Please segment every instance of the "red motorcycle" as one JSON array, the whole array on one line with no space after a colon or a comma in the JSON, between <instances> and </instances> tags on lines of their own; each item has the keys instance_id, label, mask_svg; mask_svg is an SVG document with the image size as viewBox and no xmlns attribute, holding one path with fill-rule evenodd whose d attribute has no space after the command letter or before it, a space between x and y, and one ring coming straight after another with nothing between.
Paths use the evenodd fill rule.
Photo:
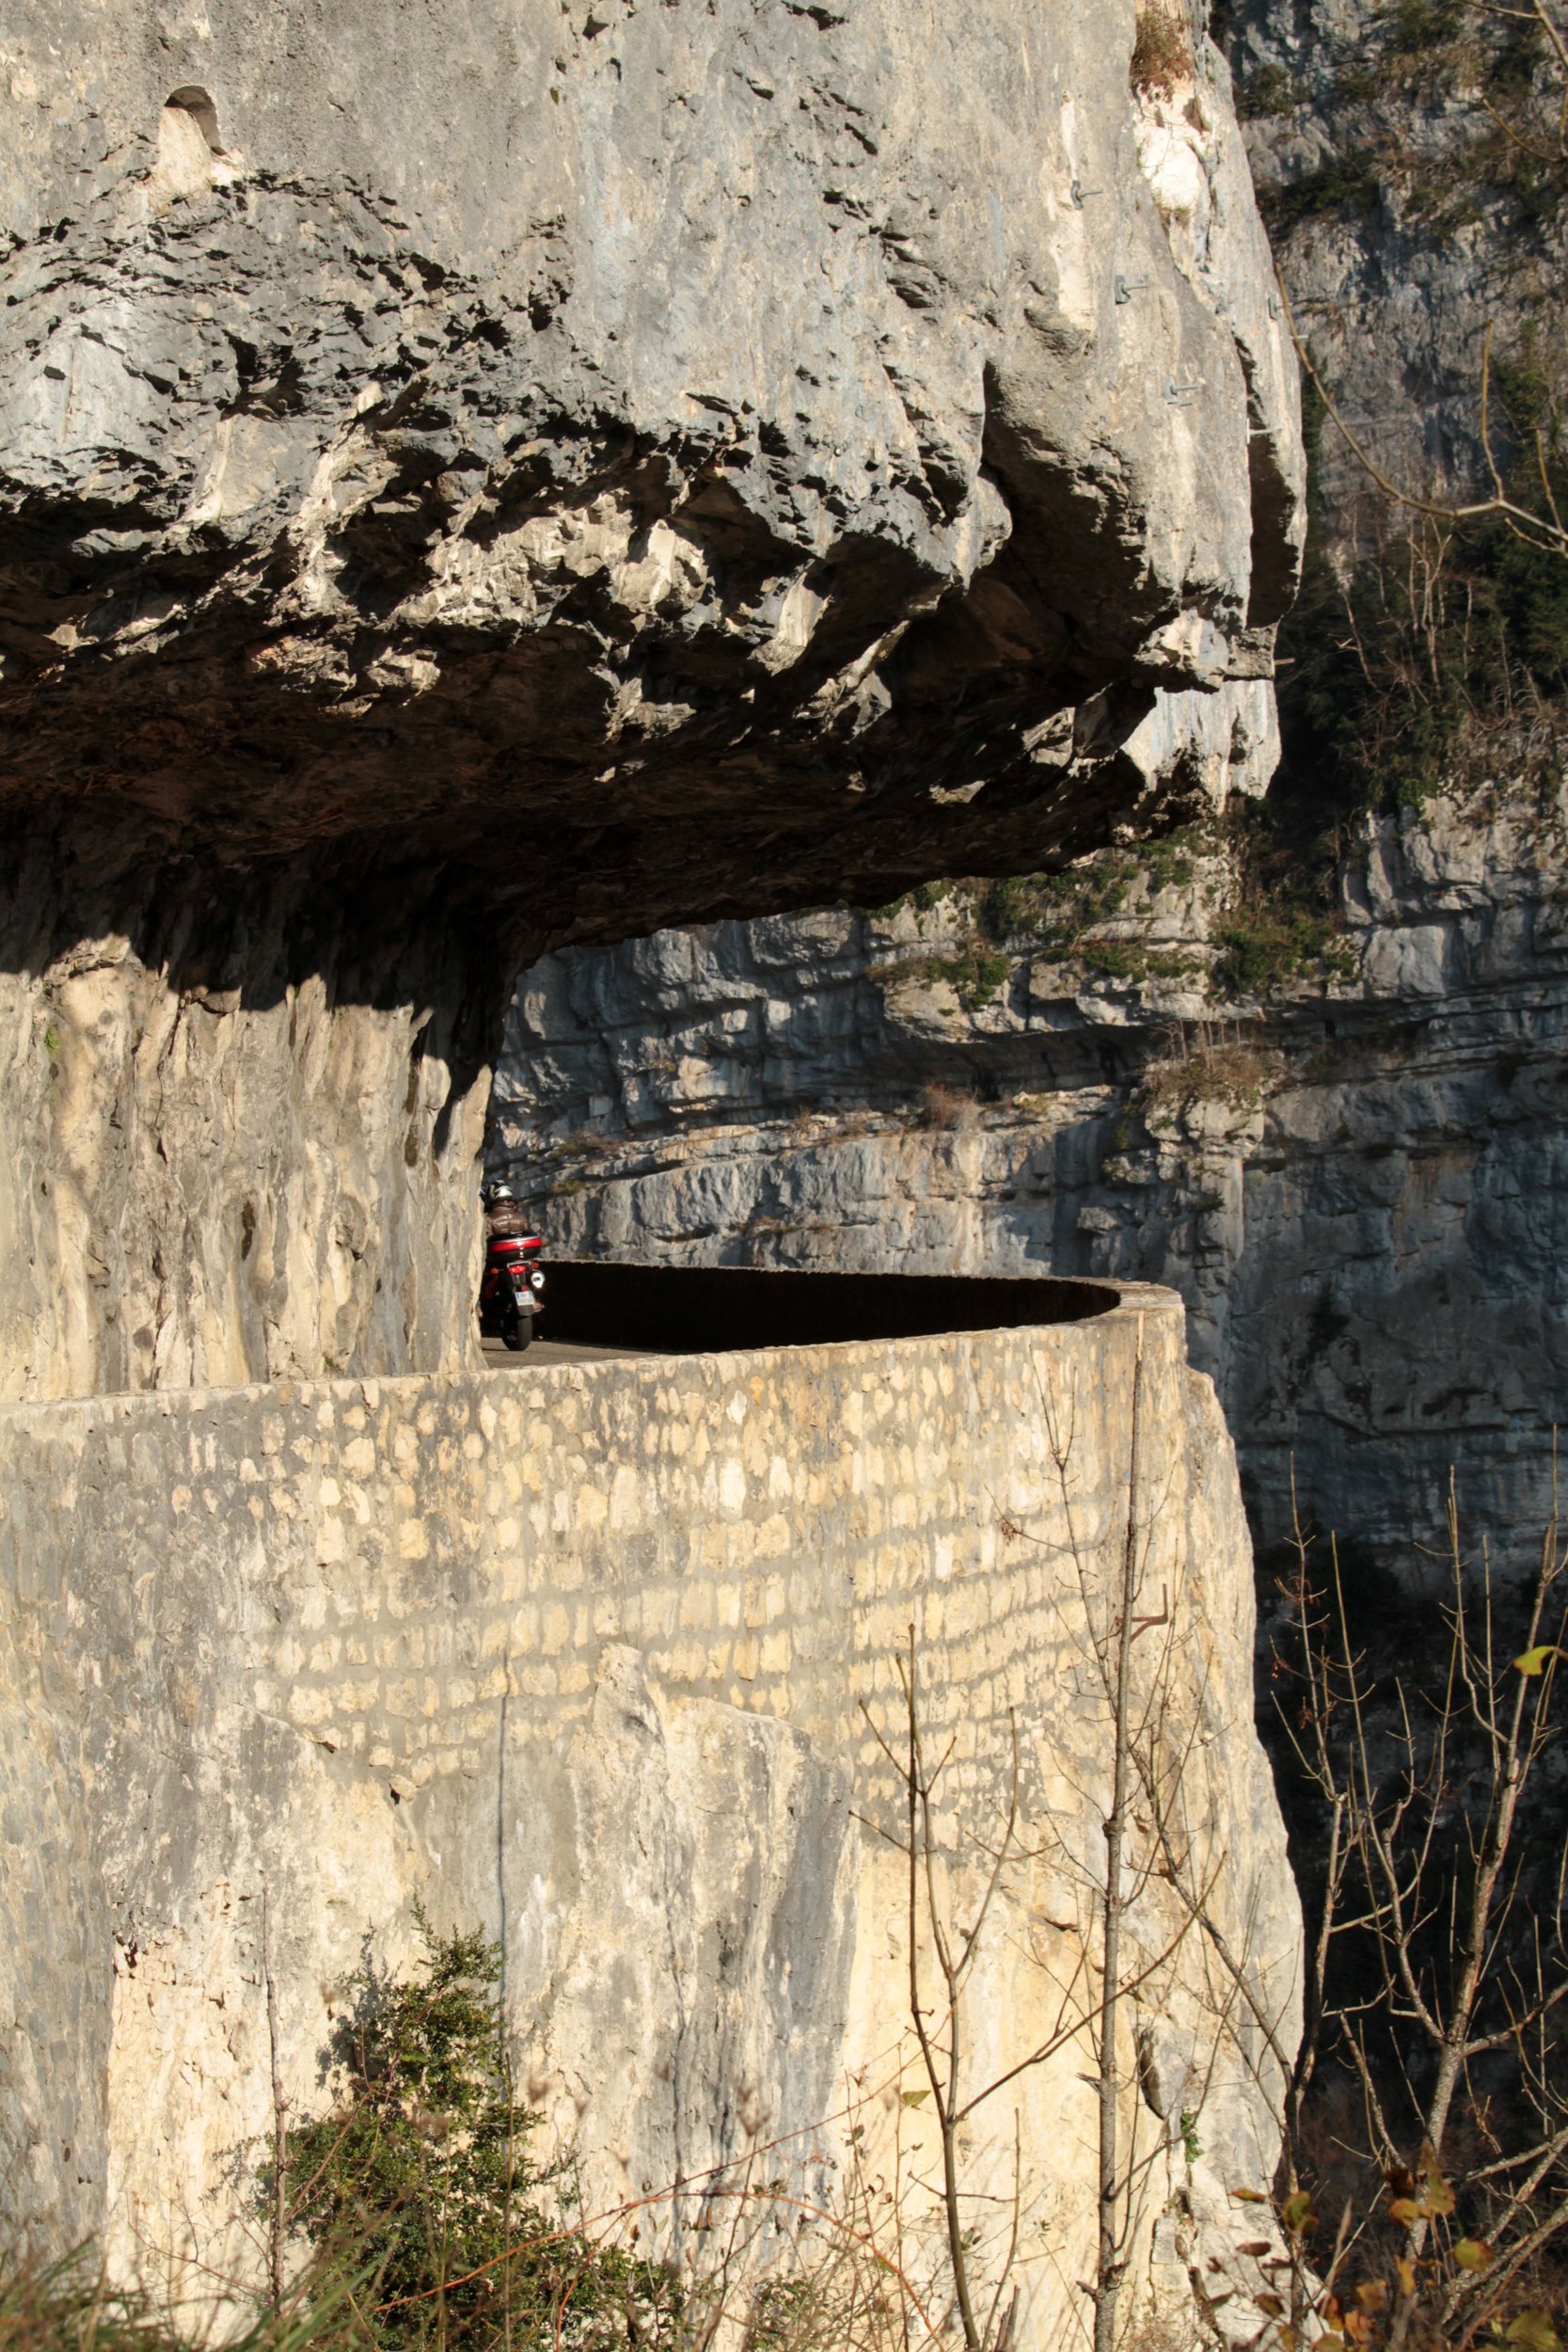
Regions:
<instances>
[{"instance_id":1,"label":"red motorcycle","mask_svg":"<svg viewBox=\"0 0 1568 2352\"><path fill-rule=\"evenodd\" d=\"M523 1214L514 1200L509 1187L502 1186L486 1196L487 1248L478 1308L482 1336L500 1338L508 1349L517 1353L527 1348L534 1336L537 1318L543 1311L544 1270L540 1263L544 1246L542 1237L526 1232Z\"/></svg>"}]
</instances>

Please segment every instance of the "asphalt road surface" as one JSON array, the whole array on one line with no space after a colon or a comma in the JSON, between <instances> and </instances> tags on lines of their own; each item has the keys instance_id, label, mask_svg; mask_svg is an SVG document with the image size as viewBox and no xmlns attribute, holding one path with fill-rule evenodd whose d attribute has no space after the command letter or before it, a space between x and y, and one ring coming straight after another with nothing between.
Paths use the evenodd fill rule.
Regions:
<instances>
[{"instance_id":1,"label":"asphalt road surface","mask_svg":"<svg viewBox=\"0 0 1568 2352\"><path fill-rule=\"evenodd\" d=\"M481 1342L487 1368L523 1369L556 1364L652 1358L662 1351L583 1344L540 1338L520 1353L508 1350L499 1339L485 1339Z\"/></svg>"}]
</instances>

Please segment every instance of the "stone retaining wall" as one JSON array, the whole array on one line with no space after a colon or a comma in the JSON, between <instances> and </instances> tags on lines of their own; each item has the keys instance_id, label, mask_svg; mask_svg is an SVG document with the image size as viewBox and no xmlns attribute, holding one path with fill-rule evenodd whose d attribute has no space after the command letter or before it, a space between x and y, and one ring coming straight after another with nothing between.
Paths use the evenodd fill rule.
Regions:
<instances>
[{"instance_id":1,"label":"stone retaining wall","mask_svg":"<svg viewBox=\"0 0 1568 2352\"><path fill-rule=\"evenodd\" d=\"M1222 1873L1218 1899L1271 2011L1291 2019L1297 1917L1274 1797L1250 1723L1250 1563L1231 1451L1208 1384L1186 1369L1180 1303L1139 1291L1093 1319L1052 1327L692 1358L109 1398L0 1411L0 1670L9 1687L1 2007L10 2057L0 2097L8 2201L56 2232L106 2226L121 2262L183 2251L243 2265L234 2196L271 2121L265 1979L274 1981L289 2100L317 2106L333 1994L366 1948L389 1966L408 1960L416 1897L439 1927L481 1923L502 1939L520 2081L552 2134L582 2148L599 2198L640 2193L783 2132L821 2158L850 2077L880 2100L905 2065L897 1859L858 1820L892 1816L897 1789L870 1726L897 1730L911 1628L928 1727L957 1742L943 1802L958 1885L1005 1779L1009 1716L1019 1726L1030 1863L1016 1873L979 1989L977 2065L1005 2062L1038 2023L1088 1925L1105 1741L1080 1591L1101 1592L1125 1538L1134 1381L1139 1389L1135 1516L1147 1590L1169 1605L1164 1672L1193 1744L1188 1826ZM1089 2213L1092 2102L1075 2050L1022 2081L1020 2123L1042 2212L1075 2244ZM1211 2201L1269 2170L1268 2106L1242 2042L1207 2073ZM1165 2077L1196 2080L1222 2006L1195 1943L1141 1996L1147 2028L1174 2041ZM982 2173L1014 2129L1000 2107L972 2153ZM1180 2185L1180 2146L1151 2175L1151 2212ZM1142 1932L1155 1951L1171 1930L1152 1895Z\"/></svg>"}]
</instances>

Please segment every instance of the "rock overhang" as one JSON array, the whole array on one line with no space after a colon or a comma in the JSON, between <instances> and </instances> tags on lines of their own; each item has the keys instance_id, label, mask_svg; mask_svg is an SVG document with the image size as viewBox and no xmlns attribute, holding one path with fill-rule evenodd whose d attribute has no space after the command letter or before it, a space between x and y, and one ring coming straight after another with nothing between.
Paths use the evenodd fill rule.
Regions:
<instances>
[{"instance_id":1,"label":"rock overhang","mask_svg":"<svg viewBox=\"0 0 1568 2352\"><path fill-rule=\"evenodd\" d=\"M1036 870L1169 822L1267 769L1270 640L1299 548L1301 464L1293 369L1218 53L1199 38L1169 91L1132 89L1132 9L1006 0L960 20L932 1L443 4L393 19L368 0L319 17L225 0L172 21L145 0L0 0L10 60L0 201L13 241L0 266L0 1014L12 1034L14 1166L0 1170L0 1394L457 1366L468 1357L477 1229L472 1178L496 1042L513 975L551 946L831 899L876 905L934 875Z\"/></svg>"},{"instance_id":2,"label":"rock overhang","mask_svg":"<svg viewBox=\"0 0 1568 2352\"><path fill-rule=\"evenodd\" d=\"M6 417L8 798L71 794L134 811L147 852L246 865L353 840L357 860L438 859L469 903L507 902L496 848L543 831L578 892L552 938L797 898L847 876L865 885L1069 853L1150 798L1136 768L1106 771L1155 695L1267 667L1249 598L1298 536L1292 377L1217 58L1194 62L1188 135L1209 170L1201 200L1148 164L1148 103L1128 88L1132 10L1003 9L966 36L924 8L522 10L437 8L394 49L365 8L280 42L281 10L225 8L166 39L133 0L93 20L58 0L27 15L6 199L14 232L0 376ZM1260 451L1274 466L1274 508L1255 493Z\"/></svg>"},{"instance_id":3,"label":"rock overhang","mask_svg":"<svg viewBox=\"0 0 1568 2352\"><path fill-rule=\"evenodd\" d=\"M995 1497L1055 1512L1062 1481L1030 1399L1065 1380L1096 1532L1122 1527L1129 1421L1144 1429L1172 1566L1191 1575L1192 1703L1213 1715L1207 1756L1236 1907L1288 2001L1297 1931L1276 1820L1247 1724L1247 1548L1224 1433L1169 1300L1132 1300L1066 1328L688 1358L678 1366L475 1374L475 1163L508 966L558 941L1058 859L1167 816L1193 787L1172 702L1257 693L1300 501L1293 384L1217 58L1200 43L1179 105L1205 162L1190 186L1144 167L1157 105L1128 88L1132 8L997 0L983 15L914 0L379 4L0 0L8 72L0 199L11 236L0 327L0 1000L12 1148L0 1163L0 1373L8 1768L29 1808L3 2004L22 2027L0 2131L0 2185L19 2212L135 2234L139 2196L180 2207L268 2124L254 1899L277 1900L283 2027L307 2098L328 1983L372 1923L396 1943L421 1887L525 1946L530 1901L573 1857L562 1822L601 1824L568 1917L578 1976L510 1982L569 2061L603 2049L605 1953L650 1963L639 2074L597 2145L663 2147L673 2101L721 2131L736 2053L705 2042L683 2075L657 2066L676 1999L626 1896L638 1827L597 1802L644 1788L626 1708L721 1726L730 1757L768 1731L780 1796L808 1742L826 1759L803 1834L779 1843L780 1948L804 1963L831 1909L840 1980L761 2051L805 2121L856 2040L842 1999L881 2037L880 1881L832 1874L860 1689L893 1693L911 1604L945 1645L936 1688L966 1734L1021 1696L1046 1733L1073 1523L1058 1527L1055 1594L1010 1556ZM1224 2090L1231 2174L1261 2177L1268 2117L1240 2076ZM662 1844L646 1915L729 1926ZM735 1847L733 1785L689 1788L693 1851ZM134 2002L103 1966L144 1953ZM697 1642L689 1606L736 1633Z\"/></svg>"}]
</instances>

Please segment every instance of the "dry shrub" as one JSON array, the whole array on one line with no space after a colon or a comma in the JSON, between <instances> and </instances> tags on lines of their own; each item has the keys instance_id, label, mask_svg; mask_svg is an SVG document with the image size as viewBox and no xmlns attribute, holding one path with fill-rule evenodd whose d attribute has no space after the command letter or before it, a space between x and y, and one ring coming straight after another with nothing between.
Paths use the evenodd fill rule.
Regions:
<instances>
[{"instance_id":1,"label":"dry shrub","mask_svg":"<svg viewBox=\"0 0 1568 2352\"><path fill-rule=\"evenodd\" d=\"M1171 97L1181 83L1192 80L1196 67L1191 24L1181 0L1141 0L1137 10L1135 38L1129 76L1133 88L1153 96Z\"/></svg>"},{"instance_id":2,"label":"dry shrub","mask_svg":"<svg viewBox=\"0 0 1568 2352\"><path fill-rule=\"evenodd\" d=\"M1272 2352L1315 2341L1378 2352L1477 2352L1481 2344L1560 2352L1568 2203L1568 2077L1560 2023L1568 1998L1564 1932L1568 1873L1560 1772L1564 1659L1568 1659L1568 1543L1554 1513L1528 1586L1463 1544L1455 1486L1447 1498L1450 1587L1428 1650L1423 1617L1405 1617L1401 1639L1364 1640L1365 1597L1349 1606L1338 1541L1313 1559L1314 1534L1296 1517L1293 1569L1278 1587L1294 1628L1273 1660L1272 1684L1298 1804L1317 1812L1321 1845L1305 1993L1305 2030L1284 2099L1285 2146L1273 2201L1288 2259L1271 2266Z\"/></svg>"},{"instance_id":3,"label":"dry shrub","mask_svg":"<svg viewBox=\"0 0 1568 2352\"><path fill-rule=\"evenodd\" d=\"M1270 1057L1254 1045L1239 1041L1209 1044L1149 1062L1143 1073L1140 1093L1142 1110L1174 1116L1205 1102L1222 1103L1234 1109L1248 1109L1259 1101L1273 1071Z\"/></svg>"},{"instance_id":4,"label":"dry shrub","mask_svg":"<svg viewBox=\"0 0 1568 2352\"><path fill-rule=\"evenodd\" d=\"M921 1098L922 1124L932 1129L953 1131L971 1128L977 1122L978 1109L973 1096L959 1089L939 1083L930 1083L923 1089Z\"/></svg>"},{"instance_id":5,"label":"dry shrub","mask_svg":"<svg viewBox=\"0 0 1568 2352\"><path fill-rule=\"evenodd\" d=\"M563 2291L551 2307L529 2297L485 2340L499 2352L621 2352L630 2344L655 2352L715 2352L715 2345L745 2344L748 2352L907 2352L911 2343L934 2341L922 2322L923 2300L896 2268L895 2236L883 2227L887 2249L866 2230L864 2213L826 2216L817 2231L800 2232L786 2201L746 2189L708 2196L703 2225L723 2244L693 2272L670 2273L671 2294L657 2313L624 2292L627 2281L657 2276L656 2265L637 2260L636 2244L597 2243L583 2226L569 2219L539 2244L519 2247L519 2262L553 2255ZM412 2306L413 2326L390 2332L364 2289L375 2271L375 2251L345 2241L329 2263L316 2262L298 2276L281 2308L266 2308L236 2283L222 2315L110 2283L88 2246L56 2265L18 2263L0 2270L0 2342L8 2352L387 2352L389 2342L429 2352L475 2352L470 2313L453 2330L433 2305ZM756 2277L757 2242L767 2238L772 2270Z\"/></svg>"}]
</instances>

